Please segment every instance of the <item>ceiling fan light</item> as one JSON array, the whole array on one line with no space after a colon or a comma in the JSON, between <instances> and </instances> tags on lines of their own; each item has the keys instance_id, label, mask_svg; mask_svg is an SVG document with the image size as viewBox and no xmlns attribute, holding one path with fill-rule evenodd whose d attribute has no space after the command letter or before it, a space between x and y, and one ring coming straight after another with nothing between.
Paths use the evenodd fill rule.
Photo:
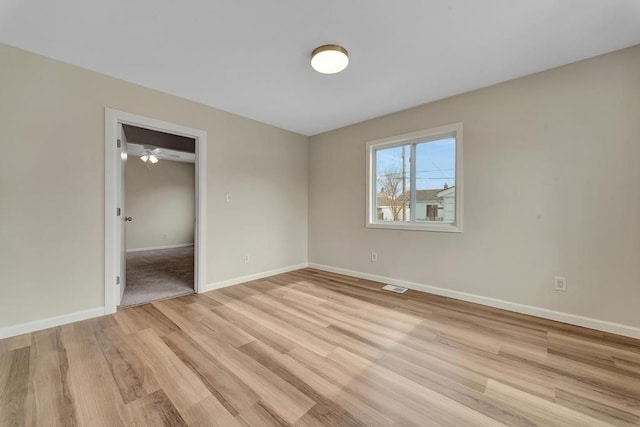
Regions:
<instances>
[{"instance_id":1,"label":"ceiling fan light","mask_svg":"<svg viewBox=\"0 0 640 427\"><path fill-rule=\"evenodd\" d=\"M149 156L149 160L154 164L158 162L158 158L152 154L152 155Z\"/></svg>"},{"instance_id":2,"label":"ceiling fan light","mask_svg":"<svg viewBox=\"0 0 640 427\"><path fill-rule=\"evenodd\" d=\"M139 158L144 162L148 162L147 161L149 158L147 154L145 154Z\"/></svg>"},{"instance_id":3,"label":"ceiling fan light","mask_svg":"<svg viewBox=\"0 0 640 427\"><path fill-rule=\"evenodd\" d=\"M312 53L311 66L317 71L324 74L334 74L343 70L348 66L349 62L348 52L343 47L336 45L324 45L315 49Z\"/></svg>"}]
</instances>

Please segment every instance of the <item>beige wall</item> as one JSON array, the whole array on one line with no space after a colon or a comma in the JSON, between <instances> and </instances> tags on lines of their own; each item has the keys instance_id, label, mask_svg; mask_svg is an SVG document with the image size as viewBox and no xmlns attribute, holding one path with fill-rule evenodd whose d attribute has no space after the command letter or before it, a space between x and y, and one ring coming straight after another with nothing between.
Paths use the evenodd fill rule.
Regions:
<instances>
[{"instance_id":1,"label":"beige wall","mask_svg":"<svg viewBox=\"0 0 640 427\"><path fill-rule=\"evenodd\" d=\"M208 131L207 224L207 283L230 279L305 262L307 258L308 139L303 136L172 96L9 47L0 44L0 226L0 328L102 306L104 302L104 108L108 107ZM251 253L251 263L244 263L244 253ZM224 203L227 191L232 203Z\"/></svg>"},{"instance_id":2,"label":"beige wall","mask_svg":"<svg viewBox=\"0 0 640 427\"><path fill-rule=\"evenodd\" d=\"M309 262L450 289L639 327L640 293L640 141L640 46L635 47L358 124L310 138ZM461 121L464 125L464 233L460 234L365 229L365 141ZM553 276L567 276L568 292L553 291ZM378 263L370 262L370 251L378 251Z\"/></svg>"},{"instance_id":3,"label":"beige wall","mask_svg":"<svg viewBox=\"0 0 640 427\"><path fill-rule=\"evenodd\" d=\"M141 249L194 243L195 207L195 165L191 163L163 160L149 167L137 157L129 156L126 167L126 215L134 219L126 224L126 249Z\"/></svg>"},{"instance_id":4,"label":"beige wall","mask_svg":"<svg viewBox=\"0 0 640 427\"><path fill-rule=\"evenodd\" d=\"M12 48L0 44L0 256L0 328L102 306L104 291L104 106L208 131L207 284L308 261L421 283L640 327L636 306L640 298L640 168L636 166L640 155L640 47L636 47L316 136L310 139L238 116ZM365 229L365 141L459 121L464 121L464 234L454 234ZM566 275L569 289L566 293L552 291L552 277ZM370 263L370 250L378 251L379 263ZM251 263L243 263L246 254L251 253Z\"/></svg>"}]
</instances>

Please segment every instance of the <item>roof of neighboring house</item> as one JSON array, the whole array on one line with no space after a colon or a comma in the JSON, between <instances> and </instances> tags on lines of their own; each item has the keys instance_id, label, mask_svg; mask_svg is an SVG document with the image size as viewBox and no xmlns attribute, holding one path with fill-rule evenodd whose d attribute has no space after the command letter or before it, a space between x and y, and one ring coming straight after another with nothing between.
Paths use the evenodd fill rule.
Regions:
<instances>
[{"instance_id":1,"label":"roof of neighboring house","mask_svg":"<svg viewBox=\"0 0 640 427\"><path fill-rule=\"evenodd\" d=\"M439 198L438 193L442 192L442 189L430 189L426 190L416 190L416 202L428 202L430 201L437 202ZM377 198L377 206L389 206L389 197L385 194L378 193ZM409 196L407 192L407 201L409 201Z\"/></svg>"},{"instance_id":2,"label":"roof of neighboring house","mask_svg":"<svg viewBox=\"0 0 640 427\"><path fill-rule=\"evenodd\" d=\"M377 198L377 206L379 207L386 206L390 206L389 199L389 198L386 194L382 194L378 193Z\"/></svg>"},{"instance_id":3,"label":"roof of neighboring house","mask_svg":"<svg viewBox=\"0 0 640 427\"><path fill-rule=\"evenodd\" d=\"M455 186L452 186L438 191L438 197L442 197L447 196L453 193L454 195L455 193Z\"/></svg>"},{"instance_id":4,"label":"roof of neighboring house","mask_svg":"<svg viewBox=\"0 0 640 427\"><path fill-rule=\"evenodd\" d=\"M437 193L443 190L439 189L429 189L427 190L416 190L416 201L419 202L432 201L436 201L438 198Z\"/></svg>"}]
</instances>

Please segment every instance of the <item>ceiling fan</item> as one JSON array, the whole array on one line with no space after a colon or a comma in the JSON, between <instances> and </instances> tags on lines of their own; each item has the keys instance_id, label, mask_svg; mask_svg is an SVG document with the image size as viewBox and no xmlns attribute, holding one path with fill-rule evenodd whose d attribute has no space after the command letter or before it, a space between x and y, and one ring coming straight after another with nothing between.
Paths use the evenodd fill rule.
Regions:
<instances>
[{"instance_id":1,"label":"ceiling fan","mask_svg":"<svg viewBox=\"0 0 640 427\"><path fill-rule=\"evenodd\" d=\"M148 146L145 146L142 154L139 158L149 166L151 164L149 163L154 164L158 162L158 158L157 158L156 154L159 154L161 150L157 147L152 149Z\"/></svg>"},{"instance_id":2,"label":"ceiling fan","mask_svg":"<svg viewBox=\"0 0 640 427\"><path fill-rule=\"evenodd\" d=\"M147 164L147 167L150 167L150 164L155 164L161 159L165 159L169 160L174 159L179 159L180 156L160 147L156 147L148 145L144 145L142 150L139 156L142 161Z\"/></svg>"},{"instance_id":3,"label":"ceiling fan","mask_svg":"<svg viewBox=\"0 0 640 427\"><path fill-rule=\"evenodd\" d=\"M138 157L149 167L151 164L155 164L160 160L168 160L173 161L195 163L195 153L184 152L156 146L144 144L140 144L133 142L129 142L127 146L127 151L128 155Z\"/></svg>"}]
</instances>

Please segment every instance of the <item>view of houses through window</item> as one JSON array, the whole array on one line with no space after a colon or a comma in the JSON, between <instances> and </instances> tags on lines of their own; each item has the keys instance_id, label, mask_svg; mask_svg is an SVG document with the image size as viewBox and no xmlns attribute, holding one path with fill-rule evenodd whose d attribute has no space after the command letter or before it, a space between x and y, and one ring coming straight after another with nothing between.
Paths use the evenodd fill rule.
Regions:
<instances>
[{"instance_id":1,"label":"view of houses through window","mask_svg":"<svg viewBox=\"0 0 640 427\"><path fill-rule=\"evenodd\" d=\"M432 140L407 143L374 149L376 189L376 221L395 222L437 222L449 224L455 223L456 183L456 138L454 133Z\"/></svg>"}]
</instances>

